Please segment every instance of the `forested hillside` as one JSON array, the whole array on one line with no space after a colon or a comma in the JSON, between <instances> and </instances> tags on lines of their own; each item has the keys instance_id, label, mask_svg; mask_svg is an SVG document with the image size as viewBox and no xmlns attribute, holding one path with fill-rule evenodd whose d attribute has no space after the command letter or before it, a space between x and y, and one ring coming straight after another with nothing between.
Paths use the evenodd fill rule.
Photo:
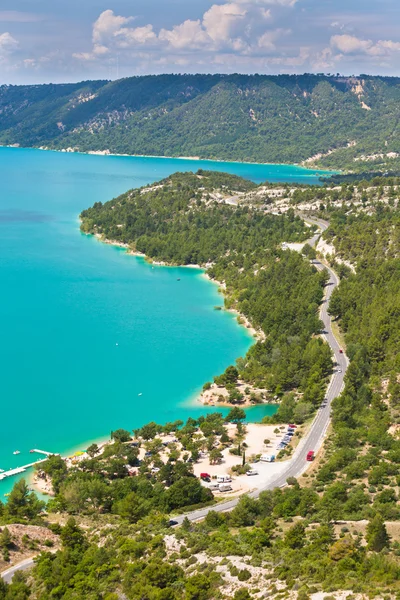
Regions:
<instances>
[{"instance_id":1,"label":"forested hillside","mask_svg":"<svg viewBox=\"0 0 400 600\"><path fill-rule=\"evenodd\" d=\"M231 176L202 171L197 174L177 174L156 185L132 191L105 204L98 204L82 213L83 230L107 235L169 261L213 260L208 273L226 283L227 305L237 307L264 331L265 339L254 346L245 361L237 362L241 375L272 387L282 400L280 419L286 424L296 413L289 413L294 394L283 394L295 384L301 391L298 408L317 390L317 397L327 364L326 346L313 334L318 332L317 308L325 278L316 272L304 255L279 249L282 241L306 240L305 224L292 211L295 206L331 221L325 235L325 259L341 274L340 286L332 295L330 310L351 362L345 377L345 389L333 403L332 425L315 460L301 479L289 478L285 487L261 492L257 500L245 494L230 512L211 511L197 524L185 519L181 527L174 527L178 513L200 505L210 505L218 500L193 474L203 447L209 451L209 461L227 448L242 447L243 464L248 458L243 442L246 427L242 410L235 406L225 418L219 413L167 424L150 423L132 433L122 429L112 432L112 441L103 448L90 445L81 461L68 465L57 455L39 465L51 481L55 495L45 511L23 481L16 484L6 504L0 503L0 550L6 562L19 544L40 554L30 575L18 573L9 587L0 580L0 600L70 600L81 598L92 600L245 600L271 598L301 600L367 600L397 600L400 595L400 475L400 364L398 360L400 297L399 219L400 189L398 180L380 179L333 188L274 188L259 195L253 184ZM17 539L10 531L14 524L47 527L49 534L40 547L28 534ZM224 204L234 194L241 198L242 206ZM172 240L184 232L179 242L187 241L183 249ZM308 247L302 253L312 257L312 248ZM280 194L271 205L272 191Z\"/></svg>"},{"instance_id":2,"label":"forested hillside","mask_svg":"<svg viewBox=\"0 0 400 600\"><path fill-rule=\"evenodd\" d=\"M320 163L332 167L346 167L358 170L392 168L399 165L398 123L400 111L400 79L368 76L353 78L309 75L296 76L194 75L161 75L129 78L113 82L84 82L80 84L0 87L0 143L61 149L72 148L82 151L107 151L117 153L210 158L264 162L300 162L321 153Z\"/></svg>"},{"instance_id":3,"label":"forested hillside","mask_svg":"<svg viewBox=\"0 0 400 600\"><path fill-rule=\"evenodd\" d=\"M292 210L281 216L269 214L245 205L233 206L223 200L236 194L253 193L257 188L253 183L228 174L200 171L196 174L177 173L155 185L131 191L103 205L99 203L81 213L82 230L127 245L131 250L143 253L150 258L174 264L198 264L206 266L209 276L223 283L225 287L225 303L227 308L235 308L253 323L265 339L253 346L246 359L238 360L236 377L265 389L270 399L276 394L297 390L300 401L292 406L300 423L312 413L322 399L331 364L329 347L318 338L312 336L320 330L318 307L322 299L326 274L315 270L300 254L281 250L282 242L304 242L310 235L310 230ZM229 397L233 403L242 400L233 386Z\"/></svg>"}]
</instances>

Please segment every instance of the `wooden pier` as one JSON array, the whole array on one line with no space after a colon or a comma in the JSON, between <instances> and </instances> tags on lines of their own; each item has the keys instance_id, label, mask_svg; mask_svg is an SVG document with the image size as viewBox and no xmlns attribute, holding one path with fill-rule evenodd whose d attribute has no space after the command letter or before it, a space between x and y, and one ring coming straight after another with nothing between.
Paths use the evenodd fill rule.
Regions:
<instances>
[{"instance_id":1,"label":"wooden pier","mask_svg":"<svg viewBox=\"0 0 400 600\"><path fill-rule=\"evenodd\" d=\"M57 453L48 452L43 450L38 449L34 449L30 451L30 453L34 453L46 455L47 457L55 455L55 456L59 456L59 454Z\"/></svg>"},{"instance_id":2,"label":"wooden pier","mask_svg":"<svg viewBox=\"0 0 400 600\"><path fill-rule=\"evenodd\" d=\"M25 472L26 470L46 461L49 456L55 455L59 456L59 454L49 452L37 449L34 449L29 452L34 453L41 454L46 456L46 458L40 459L23 466L14 468L4 472L0 472L0 481L13 476L18 475Z\"/></svg>"}]
</instances>

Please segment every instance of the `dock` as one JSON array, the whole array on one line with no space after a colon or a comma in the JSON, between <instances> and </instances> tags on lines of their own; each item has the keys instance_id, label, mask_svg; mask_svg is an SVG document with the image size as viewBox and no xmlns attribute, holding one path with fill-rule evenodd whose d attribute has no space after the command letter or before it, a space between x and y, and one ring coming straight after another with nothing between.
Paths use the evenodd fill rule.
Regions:
<instances>
[{"instance_id":1,"label":"dock","mask_svg":"<svg viewBox=\"0 0 400 600\"><path fill-rule=\"evenodd\" d=\"M0 481L10 477L24 473L26 470L46 461L49 456L55 455L59 456L59 454L49 452L42 450L34 449L29 452L45 455L46 457L22 466L11 469L0 473Z\"/></svg>"},{"instance_id":2,"label":"dock","mask_svg":"<svg viewBox=\"0 0 400 600\"><path fill-rule=\"evenodd\" d=\"M55 455L55 456L59 456L59 454L57 453L48 452L43 450L37 449L32 449L30 452L30 453L34 453L46 455L47 457Z\"/></svg>"},{"instance_id":3,"label":"dock","mask_svg":"<svg viewBox=\"0 0 400 600\"><path fill-rule=\"evenodd\" d=\"M26 465L5 471L2 473L0 473L0 481L1 481L9 477L23 473L28 469L38 464L46 461L48 459L41 459L39 460Z\"/></svg>"}]
</instances>

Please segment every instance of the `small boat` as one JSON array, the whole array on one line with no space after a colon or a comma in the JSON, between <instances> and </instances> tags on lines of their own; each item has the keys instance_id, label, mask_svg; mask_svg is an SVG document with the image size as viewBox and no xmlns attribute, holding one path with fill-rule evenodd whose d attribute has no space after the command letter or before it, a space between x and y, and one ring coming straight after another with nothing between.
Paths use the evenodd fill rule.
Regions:
<instances>
[{"instance_id":1,"label":"small boat","mask_svg":"<svg viewBox=\"0 0 400 600\"><path fill-rule=\"evenodd\" d=\"M10 496L10 493L6 493L5 492L4 497L6 497Z\"/></svg>"},{"instance_id":2,"label":"small boat","mask_svg":"<svg viewBox=\"0 0 400 600\"><path fill-rule=\"evenodd\" d=\"M138 396L142 396L142 393L139 393Z\"/></svg>"},{"instance_id":3,"label":"small boat","mask_svg":"<svg viewBox=\"0 0 400 600\"><path fill-rule=\"evenodd\" d=\"M178 278L177 281L180 281L182 279Z\"/></svg>"},{"instance_id":4,"label":"small boat","mask_svg":"<svg viewBox=\"0 0 400 600\"><path fill-rule=\"evenodd\" d=\"M0 469L0 473L6 472L2 469Z\"/></svg>"},{"instance_id":5,"label":"small boat","mask_svg":"<svg viewBox=\"0 0 400 600\"><path fill-rule=\"evenodd\" d=\"M18 455L21 453L19 452L21 451L17 450L13 452L14 455Z\"/></svg>"}]
</instances>

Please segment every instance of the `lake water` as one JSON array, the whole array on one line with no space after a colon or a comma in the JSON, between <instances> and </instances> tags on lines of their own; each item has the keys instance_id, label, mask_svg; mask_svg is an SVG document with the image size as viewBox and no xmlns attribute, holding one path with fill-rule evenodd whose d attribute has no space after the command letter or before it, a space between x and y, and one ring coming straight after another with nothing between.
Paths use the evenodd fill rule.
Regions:
<instances>
[{"instance_id":1,"label":"lake water","mask_svg":"<svg viewBox=\"0 0 400 600\"><path fill-rule=\"evenodd\" d=\"M206 410L194 401L204 382L221 372L239 356L245 354L252 342L248 332L238 325L233 315L213 309L224 303L216 288L197 269L152 267L144 261L80 233L78 218L80 211L98 201L105 201L125 191L163 178L176 171L207 169L228 171L254 180L317 182L316 172L290 166L226 163L172 159L91 156L18 149L0 148L0 332L0 400L0 468L5 470L32 462L31 448L63 453L108 435L112 429L123 427L131 430L151 420L162 422L198 415ZM249 418L258 420L275 409L263 406L250 409ZM0 482L0 498L12 487L15 477Z\"/></svg>"}]
</instances>

